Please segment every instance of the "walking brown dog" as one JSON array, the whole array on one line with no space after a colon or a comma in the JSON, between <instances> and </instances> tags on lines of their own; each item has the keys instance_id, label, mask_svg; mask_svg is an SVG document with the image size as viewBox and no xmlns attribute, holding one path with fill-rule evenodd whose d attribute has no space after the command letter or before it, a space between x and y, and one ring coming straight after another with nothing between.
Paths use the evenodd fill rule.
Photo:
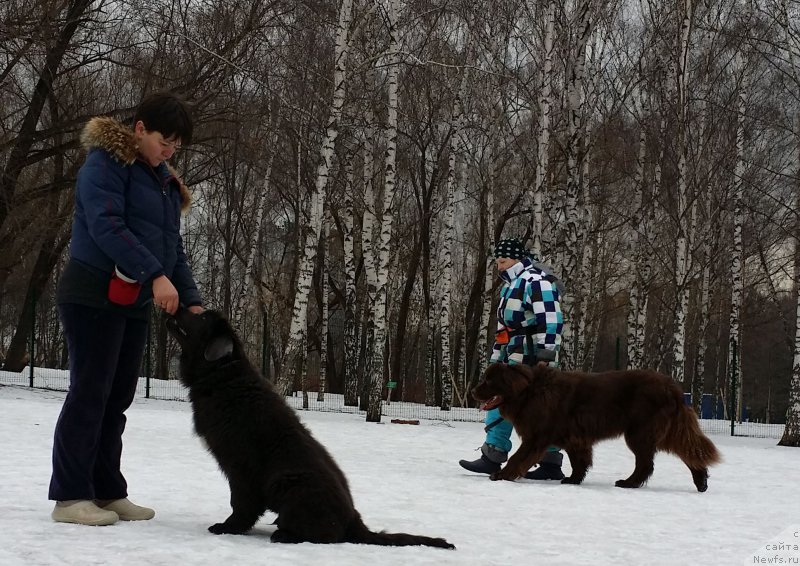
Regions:
<instances>
[{"instance_id":1,"label":"walking brown dog","mask_svg":"<svg viewBox=\"0 0 800 566\"><path fill-rule=\"evenodd\" d=\"M541 363L536 366L493 364L487 368L480 382L471 393L485 411L499 406L500 414L512 423L522 442L505 467L491 475L492 480L516 480L541 459L549 445L559 446L565 450L571 462L572 474L561 481L567 484L581 484L592 464L592 449L595 442L624 435L626 444L635 456L635 468L630 477L616 481L616 486L626 488L640 488L653 473L655 452L662 451L673 453L688 466L697 490L703 492L707 490L708 467L721 460L715 445L701 432L696 414L684 403L682 390L670 377L652 370L633 370L593 373L561 371Z\"/></svg>"}]
</instances>

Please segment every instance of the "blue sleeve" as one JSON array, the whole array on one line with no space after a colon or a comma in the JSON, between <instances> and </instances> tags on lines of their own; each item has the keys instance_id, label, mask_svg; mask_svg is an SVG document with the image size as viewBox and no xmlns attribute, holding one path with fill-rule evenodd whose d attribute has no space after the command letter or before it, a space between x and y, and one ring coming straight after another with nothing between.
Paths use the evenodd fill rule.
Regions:
<instances>
[{"instance_id":1,"label":"blue sleeve","mask_svg":"<svg viewBox=\"0 0 800 566\"><path fill-rule=\"evenodd\" d=\"M77 177L76 192L85 214L89 235L99 248L109 257L126 273L141 283L147 282L156 274L163 271L162 265L128 228L125 222L125 195L129 174L125 166L116 161L104 150L92 150Z\"/></svg>"}]
</instances>

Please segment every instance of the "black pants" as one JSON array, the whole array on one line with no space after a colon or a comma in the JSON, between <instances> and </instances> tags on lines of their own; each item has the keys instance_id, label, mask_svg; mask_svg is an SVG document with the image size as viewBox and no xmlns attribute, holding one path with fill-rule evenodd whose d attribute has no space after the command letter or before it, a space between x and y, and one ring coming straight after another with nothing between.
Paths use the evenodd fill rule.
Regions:
<instances>
[{"instance_id":1,"label":"black pants","mask_svg":"<svg viewBox=\"0 0 800 566\"><path fill-rule=\"evenodd\" d=\"M55 429L53 449L53 469L49 491L49 499L59 501L77 499L119 499L127 496L127 484L120 470L122 447L122 435L127 421L124 413L133 401L149 327L146 320L129 318L121 314L75 304L59 305L59 312L66 338L69 356L70 386Z\"/></svg>"}]
</instances>

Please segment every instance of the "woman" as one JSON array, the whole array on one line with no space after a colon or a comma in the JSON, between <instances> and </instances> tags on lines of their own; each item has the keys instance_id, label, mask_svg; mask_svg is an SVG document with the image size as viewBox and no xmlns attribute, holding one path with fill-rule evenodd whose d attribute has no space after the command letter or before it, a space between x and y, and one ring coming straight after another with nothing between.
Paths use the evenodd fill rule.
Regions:
<instances>
[{"instance_id":1,"label":"woman","mask_svg":"<svg viewBox=\"0 0 800 566\"><path fill-rule=\"evenodd\" d=\"M497 312L497 330L490 362L534 365L539 360L547 360L554 365L560 345L563 321L560 305L561 285L555 277L530 257L518 239L506 239L497 243L494 250L497 268L503 281ZM468 471L489 474L499 470L502 463L506 461L512 446L511 440L512 424L501 417L499 408L488 410L485 419L486 440L481 447L481 457L475 461L460 460L459 464ZM536 470L527 473L525 477L529 479L563 479L561 465L563 457L557 447L550 447Z\"/></svg>"},{"instance_id":2,"label":"woman","mask_svg":"<svg viewBox=\"0 0 800 566\"><path fill-rule=\"evenodd\" d=\"M77 179L70 256L57 289L57 303L69 353L70 385L55 430L49 499L57 501L51 516L54 521L90 525L108 525L120 520L151 520L154 510L136 505L127 500L127 484L120 470L125 414L134 397L147 337L151 302L172 315L181 302L195 312L202 312L201 299L186 260L179 231L181 211L189 206L189 192L166 163L183 143L189 143L194 129L186 103L171 93L155 93L143 99L134 116L133 129L105 116L91 119L80 137L88 153Z\"/></svg>"}]
</instances>

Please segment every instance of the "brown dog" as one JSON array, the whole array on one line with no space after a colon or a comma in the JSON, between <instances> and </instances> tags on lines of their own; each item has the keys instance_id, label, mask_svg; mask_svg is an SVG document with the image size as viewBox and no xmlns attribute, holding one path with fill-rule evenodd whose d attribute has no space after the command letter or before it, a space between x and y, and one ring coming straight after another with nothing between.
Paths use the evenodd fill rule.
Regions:
<instances>
[{"instance_id":1,"label":"brown dog","mask_svg":"<svg viewBox=\"0 0 800 566\"><path fill-rule=\"evenodd\" d=\"M499 406L500 414L512 423L522 442L505 467L491 476L492 480L516 480L541 459L548 446L555 445L565 450L571 462L572 475L563 479L562 483L581 484L592 464L592 446L599 441L624 435L626 443L635 456L635 469L628 479L617 480L615 486L627 488L638 488L646 482L653 472L655 452L664 451L677 455L689 467L695 485L700 493L707 490L708 466L718 463L720 456L714 445L702 432L694 412L684 404L682 389L669 377L651 370L612 371L594 374L561 371L540 364L535 367L520 365L492 364L487 368L482 380L471 393L485 411Z\"/></svg>"}]
</instances>

